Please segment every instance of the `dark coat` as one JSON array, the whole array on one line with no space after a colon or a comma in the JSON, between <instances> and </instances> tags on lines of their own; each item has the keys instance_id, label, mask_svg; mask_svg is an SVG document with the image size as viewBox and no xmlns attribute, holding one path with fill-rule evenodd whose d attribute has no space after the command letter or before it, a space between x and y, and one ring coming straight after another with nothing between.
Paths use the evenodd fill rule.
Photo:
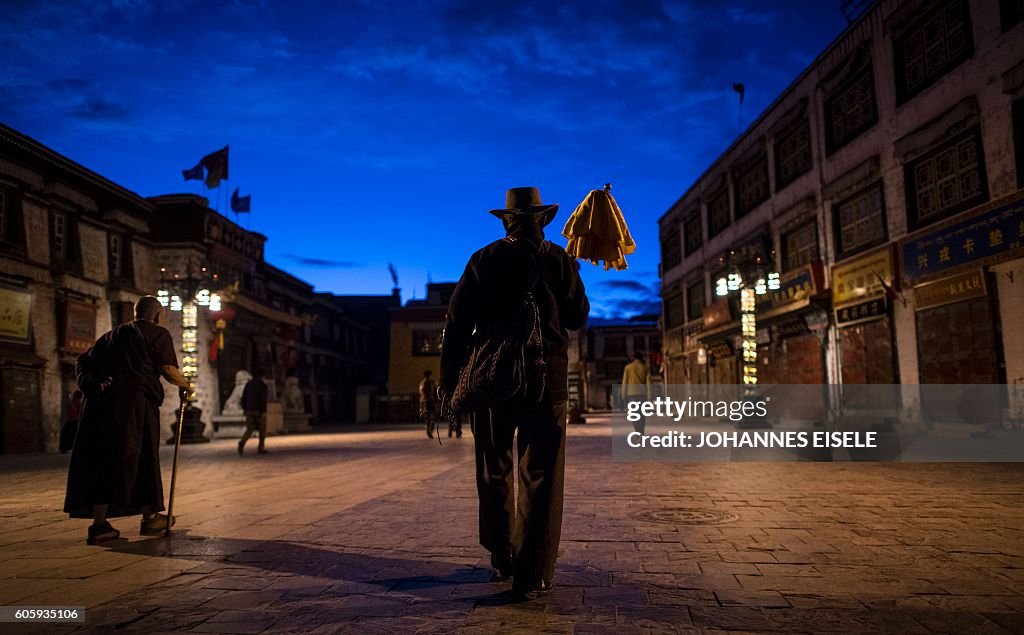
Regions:
<instances>
[{"instance_id":1,"label":"dark coat","mask_svg":"<svg viewBox=\"0 0 1024 635\"><path fill-rule=\"evenodd\" d=\"M109 504L108 516L114 517L139 514L143 506L158 511L164 509L162 484L159 463L159 409L164 397L160 379L160 368L166 365L178 366L171 337L167 330L148 321L136 321L120 326L99 338L93 347L79 357L76 364L77 381L86 398L70 462L64 510L74 518L91 518L93 505ZM111 386L104 390L102 384L106 378L111 380Z\"/></svg>"},{"instance_id":2,"label":"dark coat","mask_svg":"<svg viewBox=\"0 0 1024 635\"><path fill-rule=\"evenodd\" d=\"M261 379L254 377L248 381L243 389L241 400L242 409L246 412L256 412L265 413L267 410L268 396L268 388L265 382Z\"/></svg>"},{"instance_id":3,"label":"dark coat","mask_svg":"<svg viewBox=\"0 0 1024 635\"><path fill-rule=\"evenodd\" d=\"M473 254L450 300L441 358L441 386L446 394L451 394L458 379L458 374L470 351L474 328L484 330L499 321L502 316L512 314L529 282L534 265L533 256L542 237L534 225L533 231L509 232L521 242L515 244L503 239L494 242ZM589 304L576 262L559 246L549 243L547 249L540 254L540 278L534 291L539 311L547 370L546 383L547 397L553 402L566 401L568 397L567 384L567 331L582 328L589 312Z\"/></svg>"}]
</instances>

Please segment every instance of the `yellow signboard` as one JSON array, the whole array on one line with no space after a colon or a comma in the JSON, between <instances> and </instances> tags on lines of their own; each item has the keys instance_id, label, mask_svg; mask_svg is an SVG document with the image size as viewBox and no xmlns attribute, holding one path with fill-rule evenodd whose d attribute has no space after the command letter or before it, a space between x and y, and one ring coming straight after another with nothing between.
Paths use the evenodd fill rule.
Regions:
<instances>
[{"instance_id":1,"label":"yellow signboard","mask_svg":"<svg viewBox=\"0 0 1024 635\"><path fill-rule=\"evenodd\" d=\"M29 333L31 302L31 293L4 287L0 287L0 338L12 339L25 342L29 342Z\"/></svg>"},{"instance_id":2,"label":"yellow signboard","mask_svg":"<svg viewBox=\"0 0 1024 635\"><path fill-rule=\"evenodd\" d=\"M987 294L984 274L980 269L914 287L915 308L919 310L983 296Z\"/></svg>"},{"instance_id":3,"label":"yellow signboard","mask_svg":"<svg viewBox=\"0 0 1024 635\"><path fill-rule=\"evenodd\" d=\"M892 288L893 282L893 265L891 248L887 247L861 257L836 265L832 267L832 281L833 305L837 306L877 296L885 295L885 286Z\"/></svg>"}]
</instances>

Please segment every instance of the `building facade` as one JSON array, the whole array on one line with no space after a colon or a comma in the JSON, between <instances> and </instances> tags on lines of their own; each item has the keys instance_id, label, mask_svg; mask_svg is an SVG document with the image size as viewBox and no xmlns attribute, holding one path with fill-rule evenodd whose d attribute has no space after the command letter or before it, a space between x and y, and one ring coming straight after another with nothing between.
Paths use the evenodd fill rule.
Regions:
<instances>
[{"instance_id":1,"label":"building facade","mask_svg":"<svg viewBox=\"0 0 1024 635\"><path fill-rule=\"evenodd\" d=\"M1024 383L1024 334L1012 326L1024 302L1024 96L1024 26L1020 2L884 0L871 6L814 61L660 219L667 381L671 383L740 383L739 313L734 300L713 296L721 255L736 248L763 254L781 272L781 288L758 305L758 367L761 383Z\"/></svg>"},{"instance_id":2,"label":"building facade","mask_svg":"<svg viewBox=\"0 0 1024 635\"><path fill-rule=\"evenodd\" d=\"M398 304L393 295L348 297L315 292L311 285L267 263L262 256L266 237L242 228L207 206L206 200L196 195L172 195L143 198L10 128L0 126L0 453L56 451L70 395L76 388L74 362L104 332L133 318L132 305L142 295L169 288L174 274L201 276L225 298L218 312L200 306L196 324L197 406L202 409L207 435L212 434L212 417L219 414L233 389L237 372L264 368L281 394L289 377L297 377L305 412L314 424L354 421L359 389L382 392L387 368L388 307ZM182 312L167 311L168 324L182 363ZM164 435L169 436L178 400L168 397L162 411Z\"/></svg>"},{"instance_id":3,"label":"building facade","mask_svg":"<svg viewBox=\"0 0 1024 635\"><path fill-rule=\"evenodd\" d=\"M662 335L656 316L639 316L632 319L615 320L610 324L596 325L587 329L588 353L586 376L588 380L587 401L589 409L605 409L613 407L615 398L613 386L621 384L625 367L637 352L644 354L651 372L651 383L662 383Z\"/></svg>"},{"instance_id":4,"label":"building facade","mask_svg":"<svg viewBox=\"0 0 1024 635\"><path fill-rule=\"evenodd\" d=\"M443 334L449 302L457 283L428 283L426 299L410 300L403 306L390 309L391 324L388 378L388 395L379 398L376 419L383 421L416 421L419 401L418 389L425 370L431 371L435 382L440 381L440 357Z\"/></svg>"}]
</instances>

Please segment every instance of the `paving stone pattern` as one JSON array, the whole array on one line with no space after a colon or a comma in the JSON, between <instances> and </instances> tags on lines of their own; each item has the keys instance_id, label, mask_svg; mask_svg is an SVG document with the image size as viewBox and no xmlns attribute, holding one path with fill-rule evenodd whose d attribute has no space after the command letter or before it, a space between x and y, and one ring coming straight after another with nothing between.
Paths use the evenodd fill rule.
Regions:
<instances>
[{"instance_id":1,"label":"paving stone pattern","mask_svg":"<svg viewBox=\"0 0 1024 635\"><path fill-rule=\"evenodd\" d=\"M613 463L610 458L610 425L570 427L564 532L553 594L539 601L510 603L506 584L488 583L487 556L478 545L471 436L439 446L413 427L270 438L271 455L237 457L232 440L185 448L179 479L178 524L172 539L139 537L136 517L116 520L124 538L106 547L84 545L86 521L68 519L61 512L67 456L0 457L0 605L78 605L88 607L86 626L15 626L10 632L376 633L628 633L712 631L1024 633L1024 464L757 463Z\"/></svg>"}]
</instances>

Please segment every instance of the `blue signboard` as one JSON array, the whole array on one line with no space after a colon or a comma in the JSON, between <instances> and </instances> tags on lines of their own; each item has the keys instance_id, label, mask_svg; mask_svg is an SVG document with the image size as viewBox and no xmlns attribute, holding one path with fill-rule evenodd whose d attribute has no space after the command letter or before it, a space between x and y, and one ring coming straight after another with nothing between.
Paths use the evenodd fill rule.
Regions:
<instances>
[{"instance_id":1,"label":"blue signboard","mask_svg":"<svg viewBox=\"0 0 1024 635\"><path fill-rule=\"evenodd\" d=\"M942 229L914 238L907 238L902 245L904 279L911 281L991 257L1002 255L1012 250L1024 247L1024 199L1018 199Z\"/></svg>"}]
</instances>

